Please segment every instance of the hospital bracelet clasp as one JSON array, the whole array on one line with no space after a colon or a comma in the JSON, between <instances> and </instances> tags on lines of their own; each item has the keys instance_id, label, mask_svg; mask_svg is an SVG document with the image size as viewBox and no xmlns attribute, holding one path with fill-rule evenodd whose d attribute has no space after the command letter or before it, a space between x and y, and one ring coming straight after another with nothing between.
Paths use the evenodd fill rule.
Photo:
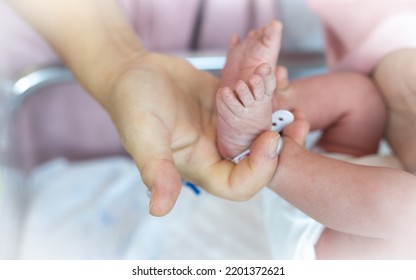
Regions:
<instances>
[{"instance_id":1,"label":"hospital bracelet clasp","mask_svg":"<svg viewBox=\"0 0 416 280\"><path fill-rule=\"evenodd\" d=\"M285 110L279 110L275 112L274 112L272 116L272 126L271 131L275 131L280 133L287 125L293 122L294 118L293 114L289 111ZM242 153L231 159L230 159L233 163L237 164L238 163L243 159L250 154L250 150L246 148L246 150L242 152ZM282 139L281 137L278 144L277 153L279 155L283 147L284 143L283 137Z\"/></svg>"}]
</instances>

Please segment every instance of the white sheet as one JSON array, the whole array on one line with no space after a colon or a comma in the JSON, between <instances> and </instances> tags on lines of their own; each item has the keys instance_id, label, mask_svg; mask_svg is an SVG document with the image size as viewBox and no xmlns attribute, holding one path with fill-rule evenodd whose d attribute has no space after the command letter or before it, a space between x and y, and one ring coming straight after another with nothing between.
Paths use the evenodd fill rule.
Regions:
<instances>
[{"instance_id":1,"label":"white sheet","mask_svg":"<svg viewBox=\"0 0 416 280\"><path fill-rule=\"evenodd\" d=\"M149 200L146 189L140 180L135 165L127 158L110 158L88 162L72 164L64 160L55 160L37 169L22 187L9 187L5 189L5 199L0 212L0 258L37 259L267 259L271 258L268 246L262 214L261 199L259 195L244 203L231 202L214 197L204 192L198 196L188 188L184 187L176 207L168 216L161 218L150 217L147 210Z\"/></svg>"}]
</instances>

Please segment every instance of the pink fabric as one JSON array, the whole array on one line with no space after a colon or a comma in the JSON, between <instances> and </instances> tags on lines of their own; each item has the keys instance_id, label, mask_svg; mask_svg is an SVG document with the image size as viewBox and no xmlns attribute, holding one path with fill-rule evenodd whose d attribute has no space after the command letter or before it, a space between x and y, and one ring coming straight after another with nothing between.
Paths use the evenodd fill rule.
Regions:
<instances>
[{"instance_id":1,"label":"pink fabric","mask_svg":"<svg viewBox=\"0 0 416 280\"><path fill-rule=\"evenodd\" d=\"M27 97L13 120L13 126L11 132L13 140L9 149L9 164L25 171L29 171L38 164L59 157L65 157L70 160L78 160L125 154L117 132L109 116L99 104L94 101L76 82L48 86L41 91Z\"/></svg>"},{"instance_id":2,"label":"pink fabric","mask_svg":"<svg viewBox=\"0 0 416 280\"><path fill-rule=\"evenodd\" d=\"M308 0L311 7L321 18L325 26L327 45L327 54L329 66L334 69L349 69L361 71L366 73L370 72L383 56L397 49L411 47L416 47L416 0L382 0L378 1L370 0Z\"/></svg>"},{"instance_id":3,"label":"pink fabric","mask_svg":"<svg viewBox=\"0 0 416 280\"><path fill-rule=\"evenodd\" d=\"M47 65L58 61L58 58L46 42L40 38L38 34L3 1L0 1L0 16L2 24L0 24L0 36L1 40L0 47L0 78L14 78L24 70L28 70L29 67L38 67L41 65Z\"/></svg>"},{"instance_id":4,"label":"pink fabric","mask_svg":"<svg viewBox=\"0 0 416 280\"><path fill-rule=\"evenodd\" d=\"M231 36L235 34L243 38L253 28L258 28L276 18L276 8L273 0L259 0L255 1L247 0L212 0L206 2L205 6L204 19L201 32L200 46L204 49L219 49L223 50L224 46L228 46Z\"/></svg>"},{"instance_id":5,"label":"pink fabric","mask_svg":"<svg viewBox=\"0 0 416 280\"><path fill-rule=\"evenodd\" d=\"M130 21L143 42L149 49L161 51L183 51L188 49L192 38L194 23L197 16L199 0L160 0L156 1L142 0L118 0L121 6L130 19ZM223 49L228 45L231 35L236 34L243 37L247 34L250 29L259 27L267 23L276 18L276 9L274 0L258 0L254 1L250 0L200 0L204 2L204 8L203 17L198 44L199 48L203 50Z\"/></svg>"},{"instance_id":6,"label":"pink fabric","mask_svg":"<svg viewBox=\"0 0 416 280\"><path fill-rule=\"evenodd\" d=\"M188 47L192 32L192 28L198 5L198 1L192 0L174 0L176 1L166 0L151 1L145 0L118 0L119 3L129 18L132 25L147 48L159 51L167 51L184 50Z\"/></svg>"}]
</instances>

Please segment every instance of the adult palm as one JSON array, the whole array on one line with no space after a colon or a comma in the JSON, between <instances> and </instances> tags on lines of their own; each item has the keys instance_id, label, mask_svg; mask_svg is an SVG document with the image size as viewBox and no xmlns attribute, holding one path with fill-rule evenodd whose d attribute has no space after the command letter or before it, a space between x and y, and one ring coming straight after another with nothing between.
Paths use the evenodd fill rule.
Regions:
<instances>
[{"instance_id":1,"label":"adult palm","mask_svg":"<svg viewBox=\"0 0 416 280\"><path fill-rule=\"evenodd\" d=\"M196 69L183 59L149 52L145 52L132 62L112 83L111 91L104 105L107 109L116 125L125 147L135 161L145 183L151 192L150 212L154 215L164 215L171 210L181 190L181 176L201 186L209 192L222 197L235 200L246 200L268 183L273 175L276 167L277 158L273 153L276 149L279 135L272 132L263 133L251 146L251 156L237 165L221 158L216 148L215 103L215 96L219 80L210 74Z\"/></svg>"}]
</instances>

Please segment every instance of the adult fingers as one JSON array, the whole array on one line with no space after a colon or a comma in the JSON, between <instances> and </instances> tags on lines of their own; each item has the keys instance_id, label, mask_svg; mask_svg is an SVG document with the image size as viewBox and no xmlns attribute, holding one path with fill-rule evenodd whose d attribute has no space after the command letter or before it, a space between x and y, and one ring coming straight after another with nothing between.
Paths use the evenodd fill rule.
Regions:
<instances>
[{"instance_id":1,"label":"adult fingers","mask_svg":"<svg viewBox=\"0 0 416 280\"><path fill-rule=\"evenodd\" d=\"M209 167L208 170L204 170L205 174L202 174L205 179L202 183L208 192L227 199L239 201L247 200L269 183L276 169L278 159L277 155L277 151L281 138L277 132L267 131L261 135L255 140L250 149L250 155L236 165L226 160L221 161Z\"/></svg>"},{"instance_id":2,"label":"adult fingers","mask_svg":"<svg viewBox=\"0 0 416 280\"><path fill-rule=\"evenodd\" d=\"M310 126L309 122L306 119L305 115L301 112L297 110L292 111L293 115L294 113L295 121L287 126L283 131L283 136L286 136L291 138L298 144L302 146L305 144L306 138L309 132Z\"/></svg>"}]
</instances>

